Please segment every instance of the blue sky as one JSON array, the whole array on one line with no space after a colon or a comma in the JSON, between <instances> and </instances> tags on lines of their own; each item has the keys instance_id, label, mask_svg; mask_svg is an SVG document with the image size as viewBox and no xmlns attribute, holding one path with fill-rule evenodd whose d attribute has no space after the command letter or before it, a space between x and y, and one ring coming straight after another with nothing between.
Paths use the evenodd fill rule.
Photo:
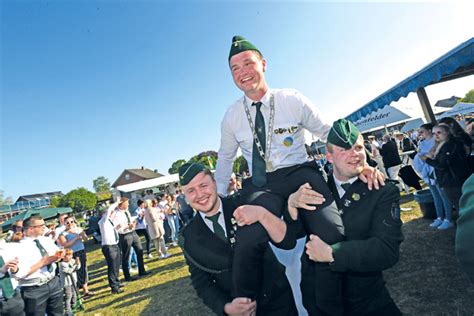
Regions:
<instances>
[{"instance_id":1,"label":"blue sky","mask_svg":"<svg viewBox=\"0 0 474 316\"><path fill-rule=\"evenodd\" d=\"M346 115L456 46L474 36L473 5L440 3L353 3L227 2L101 1L5 1L1 3L1 62L0 66L1 132L0 188L15 199L20 195L59 190L66 192L80 186L92 189L92 180L103 175L113 182L125 168L149 167L164 174L176 159L186 159L205 150L219 150L220 122L226 109L242 94L233 84L227 62L232 35L243 35L259 47L267 59L266 78L272 88L295 87L312 99L329 121ZM467 78L426 88L431 102L454 95L462 96L474 86L474 75ZM411 96L400 102L419 102Z\"/></svg>"}]
</instances>

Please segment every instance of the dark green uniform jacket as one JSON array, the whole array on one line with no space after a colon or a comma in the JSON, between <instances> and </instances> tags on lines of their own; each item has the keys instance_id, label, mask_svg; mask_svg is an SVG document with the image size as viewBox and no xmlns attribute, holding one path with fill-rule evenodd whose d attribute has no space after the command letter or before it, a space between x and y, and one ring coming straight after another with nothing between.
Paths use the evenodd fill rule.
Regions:
<instances>
[{"instance_id":1,"label":"dark green uniform jacket","mask_svg":"<svg viewBox=\"0 0 474 316\"><path fill-rule=\"evenodd\" d=\"M226 242L217 237L206 225L198 213L189 224L182 230L182 247L190 271L192 284L198 295L209 308L219 315L224 315L224 305L232 301L231 294L232 262L233 250L231 242ZM285 274L285 268L277 260L271 249L268 245L264 257L264 273L261 292L257 298L257 315L296 315L297 313L291 289ZM232 215L237 205L231 199L221 198L226 226L228 241L233 240L235 227L231 222Z\"/></svg>"},{"instance_id":2,"label":"dark green uniform jacket","mask_svg":"<svg viewBox=\"0 0 474 316\"><path fill-rule=\"evenodd\" d=\"M456 255L463 269L467 274L474 285L474 249L473 245L474 237L474 175L471 175L463 186L463 193L459 203L460 207L459 212L459 218L457 222L458 228L457 226L455 245Z\"/></svg>"},{"instance_id":3,"label":"dark green uniform jacket","mask_svg":"<svg viewBox=\"0 0 474 316\"><path fill-rule=\"evenodd\" d=\"M392 182L388 182L378 190L369 191L366 184L359 180L355 181L340 200L332 175L328 180L328 184L335 198L342 215L342 219L345 229L345 240L332 245L333 250L334 262L331 267L334 272L344 272L343 293L345 315L363 315L371 313L393 303L383 279L382 271L391 267L399 260L399 246L403 239L401 229L402 223L399 217L399 202L400 196L398 187Z\"/></svg>"}]
</instances>

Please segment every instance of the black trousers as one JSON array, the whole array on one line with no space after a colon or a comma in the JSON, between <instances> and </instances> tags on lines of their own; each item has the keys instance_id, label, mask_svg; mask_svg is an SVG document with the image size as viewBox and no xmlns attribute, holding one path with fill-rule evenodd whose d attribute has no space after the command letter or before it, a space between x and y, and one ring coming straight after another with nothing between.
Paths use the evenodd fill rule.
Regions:
<instances>
[{"instance_id":1,"label":"black trousers","mask_svg":"<svg viewBox=\"0 0 474 316\"><path fill-rule=\"evenodd\" d=\"M0 315L5 316L23 316L25 315L24 308L24 302L19 292L16 292L14 296L12 298L8 299L4 299L0 300Z\"/></svg>"},{"instance_id":2,"label":"black trousers","mask_svg":"<svg viewBox=\"0 0 474 316\"><path fill-rule=\"evenodd\" d=\"M136 232L138 236L144 236L146 241L146 247L147 255L150 255L150 237L147 229L137 229Z\"/></svg>"},{"instance_id":3,"label":"black trousers","mask_svg":"<svg viewBox=\"0 0 474 316\"><path fill-rule=\"evenodd\" d=\"M120 249L118 245L103 245L102 248L102 252L106 260L107 265L107 269L108 279L109 285L112 291L118 291L120 283L119 278L119 271L121 259Z\"/></svg>"},{"instance_id":4,"label":"black trousers","mask_svg":"<svg viewBox=\"0 0 474 316\"><path fill-rule=\"evenodd\" d=\"M285 209L289 195L298 190L301 185L309 183L314 190L321 193L327 200L314 211L298 210L307 234L315 234L328 244L333 244L343 239L344 231L342 220L331 193L316 163L310 162L301 165L280 169L267 174L267 184L263 187L257 187L252 184L251 178L244 180L241 196L242 204L261 205L280 218ZM232 297L246 297L254 299L259 291L262 278L262 263L265 247L269 240L268 234L261 224L257 223L247 226L239 227L236 233L236 240L234 252L232 280L233 284L232 291Z\"/></svg>"},{"instance_id":5,"label":"black trousers","mask_svg":"<svg viewBox=\"0 0 474 316\"><path fill-rule=\"evenodd\" d=\"M310 316L341 316L344 314L343 305L343 273L332 272L328 263L319 263L311 261L306 254L303 254L302 259L301 289L303 304Z\"/></svg>"},{"instance_id":6,"label":"black trousers","mask_svg":"<svg viewBox=\"0 0 474 316\"><path fill-rule=\"evenodd\" d=\"M46 314L49 316L61 316L64 314L63 297L63 289L61 286L59 276L55 276L51 281L41 286L36 286L22 287L21 291L25 306L25 311L26 315L43 316Z\"/></svg>"},{"instance_id":7,"label":"black trousers","mask_svg":"<svg viewBox=\"0 0 474 316\"><path fill-rule=\"evenodd\" d=\"M87 284L88 282L87 260L85 249L81 250L73 253L73 258L79 258L80 260L81 266L79 270L77 270L77 286L78 288L82 288L84 284Z\"/></svg>"},{"instance_id":8,"label":"black trousers","mask_svg":"<svg viewBox=\"0 0 474 316\"><path fill-rule=\"evenodd\" d=\"M130 255L131 248L133 247L135 251L137 256L138 263L139 275L145 273L143 258L143 251L141 243L139 238L135 231L125 234L120 234L119 238L121 250L122 258L122 269L124 276L125 280L128 281L131 279L128 264L128 259Z\"/></svg>"}]
</instances>

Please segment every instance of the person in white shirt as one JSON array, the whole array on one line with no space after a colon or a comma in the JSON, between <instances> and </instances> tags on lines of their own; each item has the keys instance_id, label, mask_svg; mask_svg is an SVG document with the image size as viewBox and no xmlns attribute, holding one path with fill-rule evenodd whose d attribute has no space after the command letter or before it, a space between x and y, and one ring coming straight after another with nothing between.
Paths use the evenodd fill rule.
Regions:
<instances>
[{"instance_id":1,"label":"person in white shirt","mask_svg":"<svg viewBox=\"0 0 474 316\"><path fill-rule=\"evenodd\" d=\"M116 228L113 223L111 217L114 211L118 206L118 201L105 209L101 210L101 218L98 223L102 239L101 238L102 252L106 260L108 281L112 294L118 294L123 292L119 278L119 272L121 259L121 255L119 245L119 235Z\"/></svg>"},{"instance_id":2,"label":"person in white shirt","mask_svg":"<svg viewBox=\"0 0 474 316\"><path fill-rule=\"evenodd\" d=\"M139 276L144 276L150 274L145 269L143 259L143 251L140 239L135 231L136 221L133 221L128 209L129 205L128 197L121 197L119 203L112 216L112 221L118 232L121 251L122 270L124 275L125 281L132 281L136 279L130 276L128 260L130 255L131 248L133 247L137 255L138 262Z\"/></svg>"},{"instance_id":3,"label":"person in white shirt","mask_svg":"<svg viewBox=\"0 0 474 316\"><path fill-rule=\"evenodd\" d=\"M25 315L24 310L24 303L22 297L21 297L17 279L13 276L15 272L18 272L19 266L18 268L19 259L15 248L15 244L9 243L5 243L0 246L0 315L19 316Z\"/></svg>"},{"instance_id":4,"label":"person in white shirt","mask_svg":"<svg viewBox=\"0 0 474 316\"><path fill-rule=\"evenodd\" d=\"M215 174L218 193L225 196L231 174L234 159L239 148L248 163L251 177L243 181L242 196L242 203L262 206L279 217L285 206L287 197L306 182L317 191L322 176L315 161L308 162L305 144L304 129L325 142L331 126L321 118L319 112L310 100L294 89L270 89L265 80L264 74L267 64L261 53L252 43L240 36L233 36L228 62L235 85L244 92L244 96L239 99L227 110L221 125L221 141ZM292 260L299 257L305 245L302 238L294 251L290 253L285 263L288 274L298 275L300 268L299 260ZM236 281L236 296L253 298L258 291ZM329 227L342 227L342 222L338 214L320 211L317 216L334 224ZM306 313L302 310L298 278L293 278L291 283L300 314ZM236 265L233 273L248 276L256 273L255 269L251 269L251 264ZM258 231L250 225L239 229L236 234L248 234L243 231L253 230L253 234L267 234L261 227ZM323 231L319 233L329 240L336 241L343 236L328 236L333 231ZM236 247L236 253L248 252L248 246L240 242ZM367 167L367 173L373 176L369 180L369 187L373 186L370 180L378 176L373 168ZM325 202L323 195L319 194L319 205ZM275 251L278 258L282 262L282 252ZM281 206L275 207L275 201L280 201ZM378 188L376 180L373 185ZM257 279L250 276L248 280ZM236 254L236 258L243 257Z\"/></svg>"},{"instance_id":5,"label":"person in white shirt","mask_svg":"<svg viewBox=\"0 0 474 316\"><path fill-rule=\"evenodd\" d=\"M18 254L20 263L18 272L14 275L18 278L21 288L22 295L25 305L25 311L26 315L45 315L47 310L49 315L63 315L63 289L61 285L60 278L56 272L57 266L56 262L60 260L64 256L64 252L60 250L51 238L43 236L45 229L45 222L41 216L32 216L24 221L24 227L25 237L20 243Z\"/></svg>"},{"instance_id":6,"label":"person in white shirt","mask_svg":"<svg viewBox=\"0 0 474 316\"><path fill-rule=\"evenodd\" d=\"M147 223L145 217L145 204L143 200L138 200L137 202L137 206L138 206L134 213L134 217L135 216L137 220L137 224L135 230L138 236L144 236L146 241L146 247L148 258L153 258L153 257L150 251L150 241L151 241L147 228Z\"/></svg>"}]
</instances>

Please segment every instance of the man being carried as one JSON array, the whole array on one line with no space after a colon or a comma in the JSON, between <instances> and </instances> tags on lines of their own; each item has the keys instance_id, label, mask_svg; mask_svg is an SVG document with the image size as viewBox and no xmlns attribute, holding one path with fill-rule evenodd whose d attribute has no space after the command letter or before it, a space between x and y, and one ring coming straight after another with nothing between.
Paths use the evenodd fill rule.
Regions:
<instances>
[{"instance_id":1,"label":"man being carried","mask_svg":"<svg viewBox=\"0 0 474 316\"><path fill-rule=\"evenodd\" d=\"M306 183L320 193L316 204L322 204L321 210L310 215L313 229L317 229L320 236L330 244L342 240L343 230L342 223L337 209L324 207L332 204L333 199L314 161L308 163L303 130L305 129L324 141L330 128L320 117L319 113L310 100L294 89L269 89L264 77L266 62L259 50L252 43L240 36L234 36L229 56L229 65L235 85L246 94L227 110L221 125L221 140L216 169L216 178L219 194L225 195L232 170L232 164L239 146L248 163L252 177L243 181L242 198L245 204L261 205L279 217L289 195L297 190L301 184ZM243 237L237 239L234 258L233 295L237 297L248 297L253 299L258 291L261 269L261 245L268 237L260 224L242 227L237 233ZM304 248L301 242L301 247L291 254L292 258L298 257ZM300 271L299 260L293 260L292 270ZM371 180L377 175L372 173L375 169L369 168L366 172ZM292 291L298 292L299 280L295 278ZM267 207L278 201L282 202L280 207ZM242 275L254 277L242 278ZM379 183L373 183L377 188Z\"/></svg>"}]
</instances>

